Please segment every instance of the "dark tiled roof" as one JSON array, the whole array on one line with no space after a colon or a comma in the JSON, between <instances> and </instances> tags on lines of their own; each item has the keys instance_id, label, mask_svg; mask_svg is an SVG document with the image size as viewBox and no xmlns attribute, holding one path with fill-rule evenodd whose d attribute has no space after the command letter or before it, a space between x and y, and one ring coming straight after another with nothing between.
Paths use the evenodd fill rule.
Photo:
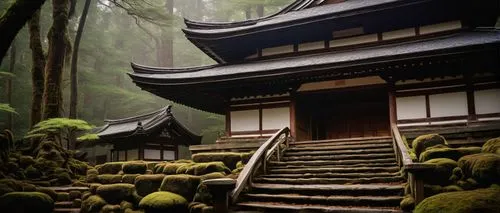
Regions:
<instances>
[{"instance_id":1,"label":"dark tiled roof","mask_svg":"<svg viewBox=\"0 0 500 213\"><path fill-rule=\"evenodd\" d=\"M270 75L279 75L290 70L297 72L309 72L313 66L330 66L333 70L337 67L346 67L359 65L363 62L370 62L389 57L392 60L419 55L424 55L431 52L437 52L445 54L448 52L452 52L457 49L486 45L496 44L500 43L500 31L476 31L474 32L462 32L447 36L424 40L420 40L402 43L392 44L367 48L356 49L340 52L331 52L318 54L251 62L239 64L219 65L201 67L177 69L157 68L133 64L134 73L130 74L134 81L147 84L164 85L185 85L201 83L212 83L223 81L231 81L248 78Z\"/></svg>"},{"instance_id":2,"label":"dark tiled roof","mask_svg":"<svg viewBox=\"0 0 500 213\"><path fill-rule=\"evenodd\" d=\"M167 106L157 111L137 116L127 118L112 120L106 120L104 126L96 130L96 134L98 134L100 138L106 141L117 139L139 136L144 135L148 135L153 133L160 134L163 128L171 130L174 130L179 133L182 137L192 139L189 141L184 141L190 145L195 144L200 144L201 140L201 137L193 133L183 125L177 121L170 111L171 106Z\"/></svg>"}]
</instances>

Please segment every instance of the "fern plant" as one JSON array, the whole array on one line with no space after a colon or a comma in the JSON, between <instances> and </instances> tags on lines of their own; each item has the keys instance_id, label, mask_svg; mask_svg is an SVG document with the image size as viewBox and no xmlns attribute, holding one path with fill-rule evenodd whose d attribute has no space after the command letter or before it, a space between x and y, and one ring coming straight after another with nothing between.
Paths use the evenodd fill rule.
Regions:
<instances>
[{"instance_id":1,"label":"fern plant","mask_svg":"<svg viewBox=\"0 0 500 213\"><path fill-rule=\"evenodd\" d=\"M4 103L0 103L0 112L5 112L9 113L18 114L15 110L16 109L12 108L9 104Z\"/></svg>"}]
</instances>

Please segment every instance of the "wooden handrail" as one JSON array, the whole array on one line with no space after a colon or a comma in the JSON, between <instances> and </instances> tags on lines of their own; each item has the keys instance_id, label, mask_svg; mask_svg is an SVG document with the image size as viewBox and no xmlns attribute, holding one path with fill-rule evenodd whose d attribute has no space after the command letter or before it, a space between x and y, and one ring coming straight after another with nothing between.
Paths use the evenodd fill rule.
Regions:
<instances>
[{"instance_id":1,"label":"wooden handrail","mask_svg":"<svg viewBox=\"0 0 500 213\"><path fill-rule=\"evenodd\" d=\"M288 145L287 141L290 133L290 128L286 127L278 131L261 146L252 156L239 175L236 181L236 186L234 190L230 194L232 204L237 201L240 194L247 185L250 184L252 176L254 175L261 165L265 167L266 162L269 156L272 155L275 149L279 149L279 144L285 142L286 145ZM282 135L286 135L283 141L281 138ZM279 150L278 153L279 156Z\"/></svg>"},{"instance_id":2,"label":"wooden handrail","mask_svg":"<svg viewBox=\"0 0 500 213\"><path fill-rule=\"evenodd\" d=\"M407 147L404 143L402 137L398 128L396 124L392 124L391 127L394 139L396 144L397 150L395 150L401 157L400 162L401 160L402 165L400 166L404 167L407 167L414 163L413 162L409 154Z\"/></svg>"}]
</instances>

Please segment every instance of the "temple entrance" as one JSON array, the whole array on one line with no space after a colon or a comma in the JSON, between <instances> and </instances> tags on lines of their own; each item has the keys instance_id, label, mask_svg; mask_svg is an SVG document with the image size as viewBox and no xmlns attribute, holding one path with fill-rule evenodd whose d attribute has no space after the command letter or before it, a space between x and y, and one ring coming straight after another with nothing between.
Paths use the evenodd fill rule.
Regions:
<instances>
[{"instance_id":1,"label":"temple entrance","mask_svg":"<svg viewBox=\"0 0 500 213\"><path fill-rule=\"evenodd\" d=\"M389 115L387 90L384 88L372 88L368 89L363 89L334 91L300 94L297 98L296 113L297 140L317 140L346 138L363 137L386 136L390 135L389 128Z\"/></svg>"}]
</instances>

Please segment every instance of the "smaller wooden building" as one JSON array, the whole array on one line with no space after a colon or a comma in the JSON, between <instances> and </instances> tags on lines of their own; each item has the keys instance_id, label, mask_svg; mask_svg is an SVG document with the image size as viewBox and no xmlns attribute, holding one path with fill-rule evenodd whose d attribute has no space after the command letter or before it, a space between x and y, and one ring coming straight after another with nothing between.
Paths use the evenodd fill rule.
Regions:
<instances>
[{"instance_id":1,"label":"smaller wooden building","mask_svg":"<svg viewBox=\"0 0 500 213\"><path fill-rule=\"evenodd\" d=\"M96 134L100 137L99 143L106 143L114 145L111 151L111 161L119 161L142 160L152 161L169 160L176 160L179 156L179 145L199 145L201 142L201 136L195 134L188 129L178 121L176 120L171 111L171 106L167 106L157 111L142 115L127 118L112 120L105 120L106 124L97 130Z\"/></svg>"}]
</instances>

